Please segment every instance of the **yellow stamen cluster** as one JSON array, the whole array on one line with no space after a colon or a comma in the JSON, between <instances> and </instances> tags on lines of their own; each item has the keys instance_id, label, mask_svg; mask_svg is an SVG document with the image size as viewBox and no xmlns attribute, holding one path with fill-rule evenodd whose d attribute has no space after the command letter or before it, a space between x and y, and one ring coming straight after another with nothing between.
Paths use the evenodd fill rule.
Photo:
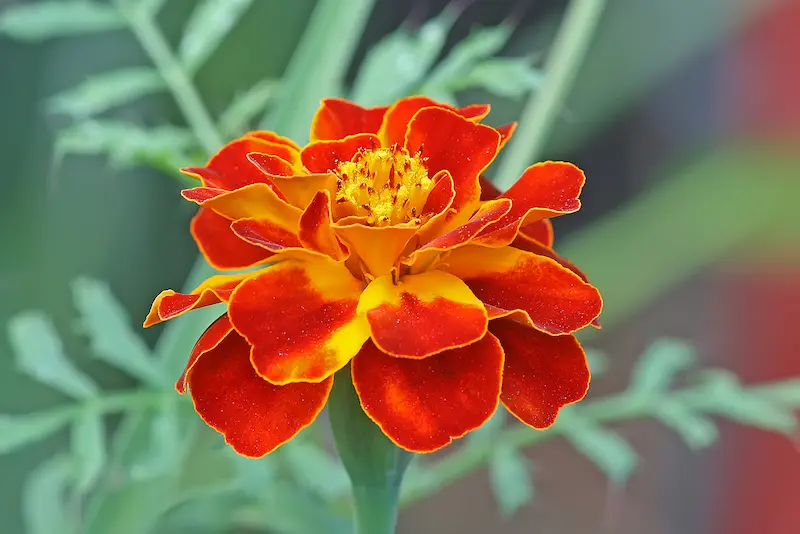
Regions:
<instances>
[{"instance_id":1,"label":"yellow stamen cluster","mask_svg":"<svg viewBox=\"0 0 800 534\"><path fill-rule=\"evenodd\" d=\"M349 203L355 210L354 215L367 217L368 224L376 226L385 226L411 222L420 225L423 206L434 183L429 177L419 153L412 155L404 148L395 145L389 148L358 151L351 161L341 163L334 172L338 176L337 184L336 203L340 204Z\"/></svg>"}]
</instances>

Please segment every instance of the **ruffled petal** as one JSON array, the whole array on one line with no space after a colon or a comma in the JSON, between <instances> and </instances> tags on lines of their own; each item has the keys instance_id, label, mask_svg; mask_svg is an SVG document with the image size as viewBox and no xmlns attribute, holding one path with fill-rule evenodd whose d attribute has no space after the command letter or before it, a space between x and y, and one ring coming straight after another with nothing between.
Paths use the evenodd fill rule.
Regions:
<instances>
[{"instance_id":1,"label":"ruffled petal","mask_svg":"<svg viewBox=\"0 0 800 534\"><path fill-rule=\"evenodd\" d=\"M203 256L213 268L224 270L232 270L245 269L264 262L273 254L265 249L246 242L239 238L230 228L231 224L230 220L208 209L201 208L191 221L190 232Z\"/></svg>"},{"instance_id":2,"label":"ruffled petal","mask_svg":"<svg viewBox=\"0 0 800 534\"><path fill-rule=\"evenodd\" d=\"M481 192L478 178L491 163L497 154L500 135L497 131L490 127L472 122L451 111L440 108L424 108L416 114L409 125L405 145L411 154L420 150L430 176L442 170L448 170L453 178L456 195L451 207L455 226L467 220L477 208Z\"/></svg>"},{"instance_id":3,"label":"ruffled petal","mask_svg":"<svg viewBox=\"0 0 800 534\"><path fill-rule=\"evenodd\" d=\"M408 358L426 358L446 350L468 345L482 338L487 331L488 316L482 303L460 279L441 271L430 271L415 275L404 276L398 283L394 283L392 276L383 276L370 283L361 295L358 306L358 313L365 314L369 323L372 340L379 349L393 356Z\"/></svg>"},{"instance_id":4,"label":"ruffled petal","mask_svg":"<svg viewBox=\"0 0 800 534\"><path fill-rule=\"evenodd\" d=\"M312 122L310 137L311 141L341 139L348 136L361 133L368 133L377 134L388 106L365 108L344 99L329 98L322 100L321 106L316 113Z\"/></svg>"},{"instance_id":5,"label":"ruffled petal","mask_svg":"<svg viewBox=\"0 0 800 534\"><path fill-rule=\"evenodd\" d=\"M481 119L489 113L489 105L472 105L458 109L452 106L434 101L426 97L417 95L408 97L400 100L388 108L383 118L378 134L384 147L390 147L394 144L402 145L405 140L409 124L416 113L425 107L433 107L452 111L466 118L476 121Z\"/></svg>"},{"instance_id":6,"label":"ruffled petal","mask_svg":"<svg viewBox=\"0 0 800 534\"><path fill-rule=\"evenodd\" d=\"M549 428L555 421L559 410L564 406L581 400L585 395L589 386L590 374L584 352L574 336L551 336L508 319L501 319L491 323L490 330L500 341L505 352L505 361L501 399L505 407L522 422L537 429Z\"/></svg>"},{"instance_id":7,"label":"ruffled petal","mask_svg":"<svg viewBox=\"0 0 800 534\"><path fill-rule=\"evenodd\" d=\"M245 186L233 191L227 191L209 188L198 188L183 190L181 193L185 198L232 220L248 218L261 218L276 221L282 221L281 226L292 229L296 232L297 226L302 210L288 204L285 200L281 199L269 185L261 183Z\"/></svg>"},{"instance_id":8,"label":"ruffled petal","mask_svg":"<svg viewBox=\"0 0 800 534\"><path fill-rule=\"evenodd\" d=\"M193 348L185 368L175 385L176 391L181 394L185 394L187 390L187 386L186 379L189 372L192 368L199 357L209 351L214 349L234 329L228 318L226 313L212 323L204 332L200 337Z\"/></svg>"},{"instance_id":9,"label":"ruffled petal","mask_svg":"<svg viewBox=\"0 0 800 534\"><path fill-rule=\"evenodd\" d=\"M548 247L552 247L554 242L554 233L552 224L550 219L542 219L521 228L519 232L518 238L536 241ZM525 247L516 247L520 249Z\"/></svg>"},{"instance_id":10,"label":"ruffled petal","mask_svg":"<svg viewBox=\"0 0 800 534\"><path fill-rule=\"evenodd\" d=\"M511 201L507 199L499 199L485 202L470 220L464 224L430 241L415 251L404 263L410 265L415 273L426 269L432 264L434 260L444 252L466 245L487 226L503 217L511 209Z\"/></svg>"},{"instance_id":11,"label":"ruffled petal","mask_svg":"<svg viewBox=\"0 0 800 534\"><path fill-rule=\"evenodd\" d=\"M451 252L442 268L464 280L477 297L487 306L501 310L500 314L489 311L492 317L515 314L514 317L524 317L525 322L546 333L553 335L568 334L587 326L598 317L602 308L602 300L598 290L552 259L510 247L494 248L467 246Z\"/></svg>"},{"instance_id":12,"label":"ruffled petal","mask_svg":"<svg viewBox=\"0 0 800 534\"><path fill-rule=\"evenodd\" d=\"M350 161L359 150L372 150L381 146L378 138L373 134L356 134L337 140L312 142L303 149L301 156L303 164L311 173L327 173L337 168L340 163Z\"/></svg>"},{"instance_id":13,"label":"ruffled petal","mask_svg":"<svg viewBox=\"0 0 800 534\"><path fill-rule=\"evenodd\" d=\"M179 316L191 310L223 302L227 302L234 290L243 280L252 275L252 273L231 275L215 275L208 278L189 294L178 293L170 289L161 292L152 303L150 311L144 323L145 328Z\"/></svg>"},{"instance_id":14,"label":"ruffled petal","mask_svg":"<svg viewBox=\"0 0 800 534\"><path fill-rule=\"evenodd\" d=\"M420 227L415 238L415 245L427 243L442 233L447 227L447 219L452 213L450 209L455 199L455 189L452 177L448 171L440 171L434 178L435 184L427 198L421 214L424 221Z\"/></svg>"},{"instance_id":15,"label":"ruffled petal","mask_svg":"<svg viewBox=\"0 0 800 534\"><path fill-rule=\"evenodd\" d=\"M246 156L250 153L258 153L269 154L291 163L293 159L297 160L298 151L281 143L273 142L251 136L245 136L227 144L209 160L205 167L189 168L181 170L186 174L201 179L203 186L231 190L237 189L249 184L260 183L266 183L268 179L265 174L250 162Z\"/></svg>"},{"instance_id":16,"label":"ruffled petal","mask_svg":"<svg viewBox=\"0 0 800 534\"><path fill-rule=\"evenodd\" d=\"M512 122L512 123L501 126L495 129L500 133L501 137L499 149L502 149L506 143L510 140L517 127L517 122Z\"/></svg>"},{"instance_id":17,"label":"ruffled petal","mask_svg":"<svg viewBox=\"0 0 800 534\"><path fill-rule=\"evenodd\" d=\"M303 247L328 255L334 259L343 259L346 255L346 251L337 238L332 227L332 219L330 194L326 189L318 192L305 210L299 221L300 230L298 235Z\"/></svg>"},{"instance_id":18,"label":"ruffled petal","mask_svg":"<svg viewBox=\"0 0 800 534\"><path fill-rule=\"evenodd\" d=\"M481 175L479 178L479 184L481 188L481 193L480 200L483 201L492 200L498 198L503 193L489 180L485 176Z\"/></svg>"},{"instance_id":19,"label":"ruffled petal","mask_svg":"<svg viewBox=\"0 0 800 534\"><path fill-rule=\"evenodd\" d=\"M364 270L372 276L377 277L389 274L398 263L402 252L418 230L417 226L405 225L378 227L369 226L361 223L344 224L340 222L332 225L334 233L348 246L351 253L357 255L362 261Z\"/></svg>"},{"instance_id":20,"label":"ruffled petal","mask_svg":"<svg viewBox=\"0 0 800 534\"><path fill-rule=\"evenodd\" d=\"M271 176L270 179L277 189L282 193L289 203L304 210L309 204L317 193L324 190L329 191L331 195L335 194L337 179L335 175L331 173L323 173L321 174L304 174L293 176Z\"/></svg>"},{"instance_id":21,"label":"ruffled petal","mask_svg":"<svg viewBox=\"0 0 800 534\"><path fill-rule=\"evenodd\" d=\"M585 179L583 172L577 167L569 163L559 162L544 162L529 167L518 181L501 197L511 199L513 203L511 211L502 219L483 230L480 240L485 245L498 247L510 244L519 232L519 229L542 219L578 211L581 205L579 198Z\"/></svg>"},{"instance_id":22,"label":"ruffled petal","mask_svg":"<svg viewBox=\"0 0 800 534\"><path fill-rule=\"evenodd\" d=\"M289 138L276 134L275 132L259 130L260 131L251 131L246 134L247 137L253 137L276 144L283 145L293 150L298 156L301 149L299 145ZM293 162L293 157L283 158Z\"/></svg>"},{"instance_id":23,"label":"ruffled petal","mask_svg":"<svg viewBox=\"0 0 800 534\"><path fill-rule=\"evenodd\" d=\"M369 341L353 360L352 369L353 383L365 412L395 444L407 450L423 453L431 452L443 447L452 441L481 426L496 410L502 381L503 351L495 336L488 334L481 340L462 348L446 351L429 358L418 360L391 357L383 353Z\"/></svg>"},{"instance_id":24,"label":"ruffled petal","mask_svg":"<svg viewBox=\"0 0 800 534\"><path fill-rule=\"evenodd\" d=\"M250 244L255 245L273 253L277 253L289 248L303 248L296 229L284 228L279 221L267 219L246 218L232 221L230 225L231 229L237 237Z\"/></svg>"},{"instance_id":25,"label":"ruffled petal","mask_svg":"<svg viewBox=\"0 0 800 534\"><path fill-rule=\"evenodd\" d=\"M241 284L234 293L229 303L229 317L235 328L253 346L252 355L253 365L260 375L274 384L285 384L295 382L318 382L324 380L349 362L370 335L366 319L357 315L356 310L363 283L355 279L343 265L333 261L301 262L288 260L272 266Z\"/></svg>"},{"instance_id":26,"label":"ruffled petal","mask_svg":"<svg viewBox=\"0 0 800 534\"><path fill-rule=\"evenodd\" d=\"M234 331L215 347L203 353L188 372L187 382L195 410L206 423L225 437L225 441L238 453L244 456L257 458L268 454L293 437L301 430L312 423L325 406L332 386L333 378L329 378L319 383L301 383L279 386L269 383L257 374L250 362L250 345Z\"/></svg>"}]
</instances>

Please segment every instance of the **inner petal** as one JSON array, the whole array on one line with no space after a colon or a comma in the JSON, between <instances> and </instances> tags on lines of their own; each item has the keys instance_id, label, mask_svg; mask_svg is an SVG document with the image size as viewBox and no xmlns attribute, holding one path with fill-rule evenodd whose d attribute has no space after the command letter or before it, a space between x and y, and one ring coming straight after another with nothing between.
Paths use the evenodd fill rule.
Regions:
<instances>
[{"instance_id":1,"label":"inner petal","mask_svg":"<svg viewBox=\"0 0 800 534\"><path fill-rule=\"evenodd\" d=\"M423 224L423 211L428 195L435 185L435 180L429 177L420 152L413 154L395 144L390 148L383 148L370 150L360 149L350 161L340 163L334 173L337 177L336 204L350 204L348 212L364 218L369 226L387 226L405 223Z\"/></svg>"}]
</instances>

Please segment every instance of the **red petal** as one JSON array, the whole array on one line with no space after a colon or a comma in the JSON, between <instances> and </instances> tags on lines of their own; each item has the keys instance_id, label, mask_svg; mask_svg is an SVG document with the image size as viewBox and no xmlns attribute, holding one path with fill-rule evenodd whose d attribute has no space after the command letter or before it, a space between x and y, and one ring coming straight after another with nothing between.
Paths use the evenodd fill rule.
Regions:
<instances>
[{"instance_id":1,"label":"red petal","mask_svg":"<svg viewBox=\"0 0 800 534\"><path fill-rule=\"evenodd\" d=\"M252 152L270 154L278 157L291 163L293 158L297 159L297 151L280 143L270 142L254 137L247 136L233 141L227 144L209 160L205 167L209 172L203 173L203 168L195 169L187 169L188 174L198 174L202 181L204 186L232 190L253 183L267 183L267 177L247 159L247 154Z\"/></svg>"},{"instance_id":2,"label":"red petal","mask_svg":"<svg viewBox=\"0 0 800 534\"><path fill-rule=\"evenodd\" d=\"M577 167L569 163L559 162L544 162L529 167L518 181L502 197L511 199L513 203L511 211L501 220L486 228L483 232L482 243L491 246L503 246L511 243L521 228L544 218L575 212L580 209L579 196L585 180L583 172Z\"/></svg>"},{"instance_id":3,"label":"red petal","mask_svg":"<svg viewBox=\"0 0 800 534\"><path fill-rule=\"evenodd\" d=\"M303 164L311 173L327 173L336 169L341 162L349 161L360 149L371 150L380 147L379 139L373 134L359 134L346 137L340 140L312 142L303 149L301 156Z\"/></svg>"},{"instance_id":4,"label":"red petal","mask_svg":"<svg viewBox=\"0 0 800 534\"><path fill-rule=\"evenodd\" d=\"M266 219L260 219L248 218L234 221L230 224L231 229L239 238L248 243L262 248L274 253L289 248L302 248L302 244L296 232L281 226L274 221Z\"/></svg>"},{"instance_id":5,"label":"red petal","mask_svg":"<svg viewBox=\"0 0 800 534\"><path fill-rule=\"evenodd\" d=\"M439 103L423 96L411 96L400 100L387 109L383 119L378 135L384 147L390 147L394 144L402 145L405 141L409 123L418 111L427 107L435 107L455 112L463 117L475 120L479 120L487 115L489 111L489 105L471 105L463 108L457 109L447 104Z\"/></svg>"},{"instance_id":6,"label":"red petal","mask_svg":"<svg viewBox=\"0 0 800 534\"><path fill-rule=\"evenodd\" d=\"M491 127L474 123L453 112L440 108L425 108L417 113L409 125L405 145L411 153L421 152L430 176L442 170L448 170L453 178L456 196L451 207L457 213L463 211L463 221L470 217L477 207L480 197L479 175L490 165L497 153L500 135Z\"/></svg>"},{"instance_id":7,"label":"red petal","mask_svg":"<svg viewBox=\"0 0 800 534\"><path fill-rule=\"evenodd\" d=\"M405 276L396 285L391 276L383 276L371 282L361 295L358 306L358 313L365 314L369 323L372 339L378 348L393 356L411 358L425 358L443 351L471 344L485 336L488 323L488 316L482 304L462 281L452 275L439 271L429 271L421 274Z\"/></svg>"},{"instance_id":8,"label":"red petal","mask_svg":"<svg viewBox=\"0 0 800 534\"><path fill-rule=\"evenodd\" d=\"M301 149L300 146L290 139L270 131L251 131L244 135L247 137L254 137L271 143L283 145L294 150L298 155Z\"/></svg>"},{"instance_id":9,"label":"red petal","mask_svg":"<svg viewBox=\"0 0 800 534\"><path fill-rule=\"evenodd\" d=\"M320 383L302 383L279 386L273 385L258 376L250 362L250 347L244 339L233 332L214 348L204 353L196 361L188 374L187 381L196 412L207 424L224 435L226 441L241 455L251 457L261 457L271 452L293 437L301 430L312 423L325 406L332 386L332 377Z\"/></svg>"},{"instance_id":10,"label":"red petal","mask_svg":"<svg viewBox=\"0 0 800 534\"><path fill-rule=\"evenodd\" d=\"M345 257L345 250L337 238L331 226L332 222L330 193L325 189L317 193L300 218L300 225L299 237L304 247L330 256L335 259L341 259Z\"/></svg>"},{"instance_id":11,"label":"red petal","mask_svg":"<svg viewBox=\"0 0 800 534\"><path fill-rule=\"evenodd\" d=\"M245 269L263 262L270 257L272 253L260 247L247 243L234 234L230 227L231 221L208 209L201 208L193 218L190 227L191 233L203 255L210 265L217 269Z\"/></svg>"},{"instance_id":12,"label":"red petal","mask_svg":"<svg viewBox=\"0 0 800 534\"><path fill-rule=\"evenodd\" d=\"M550 336L526 326L507 319L492 321L490 330L500 341L505 352L505 361L501 400L508 410L524 423L538 429L547 428L554 423L561 407L581 400L586 394L590 380L590 374L583 349L574 336Z\"/></svg>"},{"instance_id":13,"label":"red petal","mask_svg":"<svg viewBox=\"0 0 800 534\"><path fill-rule=\"evenodd\" d=\"M466 246L450 252L444 269L464 280L477 297L487 305L503 310L502 316L520 310L526 314L526 322L545 333L556 335L571 333L590 324L601 312L602 300L597 289L585 282L578 276L549 258L509 247L491 248L476 246Z\"/></svg>"},{"instance_id":14,"label":"red petal","mask_svg":"<svg viewBox=\"0 0 800 534\"><path fill-rule=\"evenodd\" d=\"M176 391L181 394L185 394L187 390L186 377L200 356L213 349L234 329L228 318L226 313L212 323L204 332L198 340L192 350L185 368L175 385Z\"/></svg>"},{"instance_id":15,"label":"red petal","mask_svg":"<svg viewBox=\"0 0 800 534\"><path fill-rule=\"evenodd\" d=\"M303 262L288 260L272 266L241 284L234 293L229 303L229 317L235 328L253 346L252 355L253 365L261 376L275 384L322 381L349 362L370 334L366 320L356 314L358 298L363 288L363 282L356 280L342 264L333 261Z\"/></svg>"},{"instance_id":16,"label":"red petal","mask_svg":"<svg viewBox=\"0 0 800 534\"><path fill-rule=\"evenodd\" d=\"M467 244L487 226L503 217L511 207L511 201L507 199L498 199L484 203L481 207L469 221L445 234L430 241L414 252L406 263L412 266L413 271L426 270L441 253Z\"/></svg>"},{"instance_id":17,"label":"red petal","mask_svg":"<svg viewBox=\"0 0 800 534\"><path fill-rule=\"evenodd\" d=\"M499 148L502 149L506 143L510 140L517 127L517 123L513 122L496 128L496 130L500 133L501 137Z\"/></svg>"},{"instance_id":18,"label":"red petal","mask_svg":"<svg viewBox=\"0 0 800 534\"><path fill-rule=\"evenodd\" d=\"M500 190L496 188L492 182L484 176L479 176L479 182L481 189L481 195L480 200L483 201L492 200L498 197L502 194Z\"/></svg>"},{"instance_id":19,"label":"red petal","mask_svg":"<svg viewBox=\"0 0 800 534\"><path fill-rule=\"evenodd\" d=\"M549 219L543 219L541 220L530 224L521 228L517 239L534 240L548 247L552 247L554 240L554 233L552 224ZM521 248L526 249L523 247L516 247Z\"/></svg>"},{"instance_id":20,"label":"red petal","mask_svg":"<svg viewBox=\"0 0 800 534\"><path fill-rule=\"evenodd\" d=\"M277 195L271 185L260 183L258 184L251 184L232 191L225 191L217 189L198 188L183 190L182 194L185 198L232 220L247 218L262 218L281 222L282 226L295 230L302 211L288 203Z\"/></svg>"},{"instance_id":21,"label":"red petal","mask_svg":"<svg viewBox=\"0 0 800 534\"><path fill-rule=\"evenodd\" d=\"M356 104L343 99L333 98L323 99L321 106L316 113L312 122L310 138L312 142L319 140L334 140L361 133L377 133L388 107L384 106L380 107L364 108Z\"/></svg>"},{"instance_id":22,"label":"red petal","mask_svg":"<svg viewBox=\"0 0 800 534\"><path fill-rule=\"evenodd\" d=\"M503 362L503 350L495 337L488 333L483 339L465 347L444 352L426 359L414 360L390 357L379 350L369 341L353 360L352 369L353 382L365 412L395 444L407 450L423 453L432 452L482 425L496 410L500 391Z\"/></svg>"},{"instance_id":23,"label":"red petal","mask_svg":"<svg viewBox=\"0 0 800 534\"><path fill-rule=\"evenodd\" d=\"M156 298L144 323L145 328L176 317L194 309L228 301L233 291L249 274L245 273L236 275L214 275L207 279L189 294L183 294L170 290L162 291Z\"/></svg>"},{"instance_id":24,"label":"red petal","mask_svg":"<svg viewBox=\"0 0 800 534\"><path fill-rule=\"evenodd\" d=\"M272 175L281 176L291 176L295 174L295 168L287 161L279 157L265 153L251 152L246 155L249 162L253 165L271 181Z\"/></svg>"}]
</instances>

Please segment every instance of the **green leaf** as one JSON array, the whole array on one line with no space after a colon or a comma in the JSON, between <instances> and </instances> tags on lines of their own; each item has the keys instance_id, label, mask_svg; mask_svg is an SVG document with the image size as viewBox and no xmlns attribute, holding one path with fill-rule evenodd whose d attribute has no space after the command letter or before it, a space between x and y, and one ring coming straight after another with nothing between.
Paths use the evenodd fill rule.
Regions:
<instances>
[{"instance_id":1,"label":"green leaf","mask_svg":"<svg viewBox=\"0 0 800 534\"><path fill-rule=\"evenodd\" d=\"M566 439L580 452L594 463L612 481L618 484L623 483L634 470L637 464L637 454L626 441L617 434L575 414L573 411L568 414L563 412L557 423Z\"/></svg>"},{"instance_id":2,"label":"green leaf","mask_svg":"<svg viewBox=\"0 0 800 534\"><path fill-rule=\"evenodd\" d=\"M148 534L152 532L158 521L170 504L169 495L171 478L167 477L129 483L104 491L99 498L93 500L87 508L83 534Z\"/></svg>"},{"instance_id":3,"label":"green leaf","mask_svg":"<svg viewBox=\"0 0 800 534\"><path fill-rule=\"evenodd\" d=\"M492 452L489 463L489 474L492 491L503 516L509 516L532 501L534 493L534 488L527 461L525 457L512 447L501 445Z\"/></svg>"},{"instance_id":4,"label":"green leaf","mask_svg":"<svg viewBox=\"0 0 800 534\"><path fill-rule=\"evenodd\" d=\"M167 474L174 470L179 461L182 451L182 436L177 404L171 399L167 398L159 412L152 416L144 444L139 447L130 463L129 473L132 479L137 480L151 479Z\"/></svg>"},{"instance_id":5,"label":"green leaf","mask_svg":"<svg viewBox=\"0 0 800 534\"><path fill-rule=\"evenodd\" d=\"M89 338L91 351L97 357L149 385L158 386L166 386L170 383L160 369L159 363L152 355L147 343L130 327L130 317L124 308L114 296L106 283L86 278L78 278L71 285L74 304L80 313L81 329Z\"/></svg>"},{"instance_id":6,"label":"green leaf","mask_svg":"<svg viewBox=\"0 0 800 534\"><path fill-rule=\"evenodd\" d=\"M279 449L279 458L300 487L309 489L318 495L324 500L328 501L348 494L350 490L350 481L344 467L335 458L320 447L308 440L296 439Z\"/></svg>"},{"instance_id":7,"label":"green leaf","mask_svg":"<svg viewBox=\"0 0 800 534\"><path fill-rule=\"evenodd\" d=\"M694 349L686 343L678 340L664 339L655 342L648 348L637 363L634 369L629 390L633 394L643 395L661 392L668 388L676 375L680 372L690 367L694 362L695 358Z\"/></svg>"},{"instance_id":8,"label":"green leaf","mask_svg":"<svg viewBox=\"0 0 800 534\"><path fill-rule=\"evenodd\" d=\"M252 0L205 0L197 4L188 21L178 48L178 57L188 72L194 72L201 67L222 42L251 4Z\"/></svg>"},{"instance_id":9,"label":"green leaf","mask_svg":"<svg viewBox=\"0 0 800 534\"><path fill-rule=\"evenodd\" d=\"M719 438L719 431L712 420L699 414L673 399L658 404L654 415L667 426L679 434L689 448L696 449L706 448L714 443Z\"/></svg>"},{"instance_id":10,"label":"green leaf","mask_svg":"<svg viewBox=\"0 0 800 534\"><path fill-rule=\"evenodd\" d=\"M145 67L133 67L113 70L92 76L80 84L65 91L50 97L47 102L48 111L81 119L102 113L112 108L133 102L140 98L160 91L165 88L164 81L154 69Z\"/></svg>"},{"instance_id":11,"label":"green leaf","mask_svg":"<svg viewBox=\"0 0 800 534\"><path fill-rule=\"evenodd\" d=\"M76 488L79 493L84 494L90 490L101 474L106 464L106 445L104 423L101 415L93 411L86 410L73 423L71 431L71 448L75 469Z\"/></svg>"},{"instance_id":12,"label":"green leaf","mask_svg":"<svg viewBox=\"0 0 800 534\"><path fill-rule=\"evenodd\" d=\"M9 340L15 353L17 365L20 370L35 379L75 398L86 398L96 395L98 388L90 378L74 367L63 351L62 343L51 321L39 312L27 312L12 318L8 324Z\"/></svg>"},{"instance_id":13,"label":"green leaf","mask_svg":"<svg viewBox=\"0 0 800 534\"><path fill-rule=\"evenodd\" d=\"M26 445L45 438L59 430L71 420L71 413L67 411L55 411L47 413L12 416L0 414L0 454L11 452Z\"/></svg>"},{"instance_id":14,"label":"green leaf","mask_svg":"<svg viewBox=\"0 0 800 534\"><path fill-rule=\"evenodd\" d=\"M765 384L755 389L761 397L776 403L790 407L800 408L800 379L792 379L778 382Z\"/></svg>"},{"instance_id":15,"label":"green leaf","mask_svg":"<svg viewBox=\"0 0 800 534\"><path fill-rule=\"evenodd\" d=\"M311 497L293 484L283 483L276 483L270 486L269 491L263 491L261 499L258 503L256 508L240 515L241 523L252 530L258 530L288 534L349 534L353 532L353 528L349 521L327 510L324 503Z\"/></svg>"},{"instance_id":16,"label":"green leaf","mask_svg":"<svg viewBox=\"0 0 800 534\"><path fill-rule=\"evenodd\" d=\"M55 156L58 160L69 154L90 155L107 155L110 159L111 163L121 168L129 167L138 164L147 164L174 173L176 169L193 160L187 152L196 147L195 138L188 130L168 125L146 128L130 122L106 120L88 120L73 125L58 132L55 145Z\"/></svg>"},{"instance_id":17,"label":"green leaf","mask_svg":"<svg viewBox=\"0 0 800 534\"><path fill-rule=\"evenodd\" d=\"M264 113L268 103L274 97L278 83L273 80L262 80L245 92L237 96L221 115L218 122L220 131L230 136L237 136L249 128L256 117Z\"/></svg>"},{"instance_id":18,"label":"green leaf","mask_svg":"<svg viewBox=\"0 0 800 534\"><path fill-rule=\"evenodd\" d=\"M79 1L45 1L20 4L5 8L0 14L0 33L19 40L28 41L38 41L50 38L94 33L120 29L125 26L125 22L116 9L108 5L97 2Z\"/></svg>"},{"instance_id":19,"label":"green leaf","mask_svg":"<svg viewBox=\"0 0 800 534\"><path fill-rule=\"evenodd\" d=\"M539 70L531 66L528 60L524 58L496 58L483 61L474 66L470 72L464 76L451 79L447 87L454 91L469 89L483 89L496 96L517 99L525 97L529 92L538 88L543 80L543 75Z\"/></svg>"},{"instance_id":20,"label":"green leaf","mask_svg":"<svg viewBox=\"0 0 800 534\"><path fill-rule=\"evenodd\" d=\"M77 528L70 523L70 516L67 509L66 495L72 478L72 462L68 456L62 455L45 460L32 471L22 488L22 513L26 534L66 534L77 533Z\"/></svg>"},{"instance_id":21,"label":"green leaf","mask_svg":"<svg viewBox=\"0 0 800 534\"><path fill-rule=\"evenodd\" d=\"M426 22L416 32L402 28L388 35L371 48L359 69L353 86L351 98L355 101L366 106L388 103L407 95L423 78L441 52L447 36L458 14L454 9L445 9L440 15ZM387 85L387 79L392 81Z\"/></svg>"},{"instance_id":22,"label":"green leaf","mask_svg":"<svg viewBox=\"0 0 800 534\"><path fill-rule=\"evenodd\" d=\"M263 494L264 488L276 481L278 477L278 461L271 455L261 459L254 459L243 457L231 451L230 453L232 457L231 461L237 474L237 487L248 496L253 497L259 497Z\"/></svg>"},{"instance_id":23,"label":"green leaf","mask_svg":"<svg viewBox=\"0 0 800 534\"><path fill-rule=\"evenodd\" d=\"M427 80L423 85L423 91L426 95L430 91L448 87L451 81L468 75L477 63L496 54L504 47L513 31L513 27L506 25L500 25L494 27L484 28L473 31L469 36L457 44L451 51L433 70Z\"/></svg>"}]
</instances>

